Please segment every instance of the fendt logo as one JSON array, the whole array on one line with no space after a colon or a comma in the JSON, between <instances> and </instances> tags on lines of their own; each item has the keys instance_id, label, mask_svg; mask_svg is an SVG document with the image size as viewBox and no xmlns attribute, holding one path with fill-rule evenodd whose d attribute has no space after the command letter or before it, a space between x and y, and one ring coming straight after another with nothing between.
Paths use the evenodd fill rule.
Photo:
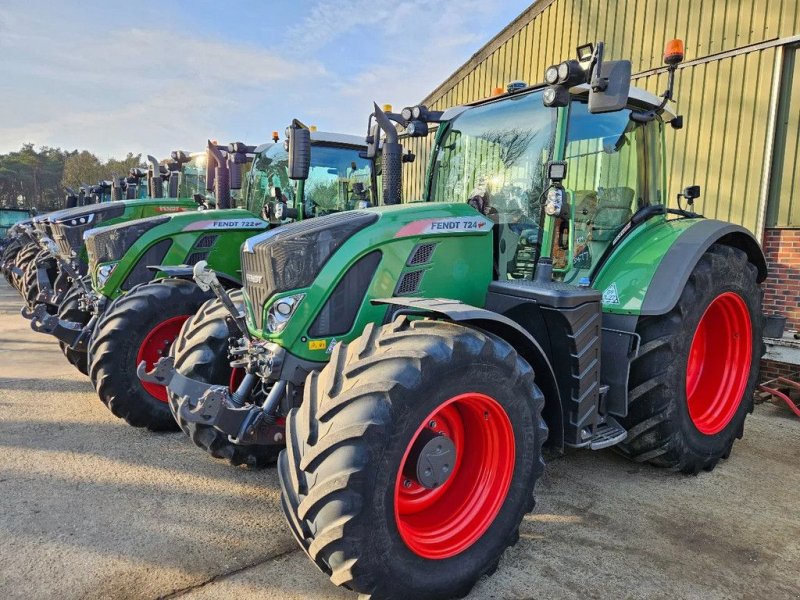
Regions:
<instances>
[{"instance_id":1,"label":"fendt logo","mask_svg":"<svg viewBox=\"0 0 800 600\"><path fill-rule=\"evenodd\" d=\"M432 219L426 219L412 222L402 227L395 236L396 238L430 234L462 234L485 233L491 230L493 222L485 217L480 216L476 217L451 217Z\"/></svg>"},{"instance_id":2,"label":"fendt logo","mask_svg":"<svg viewBox=\"0 0 800 600\"><path fill-rule=\"evenodd\" d=\"M264 278L263 275L260 275L250 274L249 273L245 275L246 280L250 283L257 285L262 283Z\"/></svg>"}]
</instances>

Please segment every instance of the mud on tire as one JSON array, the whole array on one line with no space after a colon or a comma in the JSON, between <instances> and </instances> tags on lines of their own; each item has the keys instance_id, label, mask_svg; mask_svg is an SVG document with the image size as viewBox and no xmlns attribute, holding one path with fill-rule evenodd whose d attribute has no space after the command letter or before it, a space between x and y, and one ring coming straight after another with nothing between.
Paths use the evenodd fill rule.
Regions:
<instances>
[{"instance_id":1,"label":"mud on tire","mask_svg":"<svg viewBox=\"0 0 800 600\"><path fill-rule=\"evenodd\" d=\"M494 572L505 549L517 542L519 525L524 514L533 509L533 485L544 469L541 447L548 433L541 416L544 400L534 381L533 371L505 341L480 331L451 323L427 320L409 321L402 317L383 327L368 326L360 338L347 345L337 344L327 367L307 378L303 403L287 417L287 448L279 457L278 466L282 492L282 507L296 539L316 565L335 583L376 599L421 599L459 597L468 593L480 576ZM430 413L464 392L490 395L508 418L514 433L511 443L516 452L508 490L487 529L456 554L433 561L409 546L400 532L394 506L400 483L399 465L405 464L408 441L416 439Z\"/></svg>"},{"instance_id":2,"label":"mud on tire","mask_svg":"<svg viewBox=\"0 0 800 600\"><path fill-rule=\"evenodd\" d=\"M728 457L735 440L742 437L746 417L753 409L753 393L757 383L759 361L762 354L762 292L757 282L757 270L743 251L725 245L713 245L701 258L691 274L676 306L668 314L641 318L636 331L642 336L639 355L632 364L629 385L629 416L622 421L628 432L628 438L617 449L634 460L691 474L712 470L720 460ZM750 369L738 406L723 429L712 435L701 433L690 415L687 398L687 370L689 353L696 330L706 310L715 299L730 291L743 301L748 313L752 331Z\"/></svg>"},{"instance_id":3,"label":"mud on tire","mask_svg":"<svg viewBox=\"0 0 800 600\"><path fill-rule=\"evenodd\" d=\"M214 298L206 302L195 315L185 322L172 351L175 358L175 369L188 378L211 384L226 385L230 384L232 371L228 352L230 339L241 336L229 313L218 299ZM228 436L211 426L189 422L180 417L180 408L187 399L169 393L169 407L180 428L188 435L195 444L216 458L226 460L232 464L260 467L274 464L282 446L235 445L228 440ZM240 289L229 293L237 307L243 308L244 303L243 294Z\"/></svg>"}]
</instances>

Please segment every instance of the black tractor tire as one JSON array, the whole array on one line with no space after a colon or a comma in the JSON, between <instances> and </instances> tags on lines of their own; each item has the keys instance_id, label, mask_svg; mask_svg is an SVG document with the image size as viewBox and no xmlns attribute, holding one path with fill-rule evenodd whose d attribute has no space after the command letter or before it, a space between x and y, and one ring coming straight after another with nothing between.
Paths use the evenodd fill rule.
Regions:
<instances>
[{"instance_id":1,"label":"black tractor tire","mask_svg":"<svg viewBox=\"0 0 800 600\"><path fill-rule=\"evenodd\" d=\"M79 303L82 293L82 289L75 284L65 296L58 310L58 318L62 320L81 323L85 326L91 320L92 314L79 308ZM88 375L88 356L86 350L76 350L59 340L59 346L70 364L74 366L84 375Z\"/></svg>"},{"instance_id":2,"label":"black tractor tire","mask_svg":"<svg viewBox=\"0 0 800 600\"><path fill-rule=\"evenodd\" d=\"M31 308L35 307L39 303L37 300L40 290L38 279L38 271L40 267L44 267L47 273L48 279L52 287L58 275L59 271L57 261L50 256L48 252L42 250L36 256L26 267L22 281L21 292L27 306ZM46 311L50 314L55 314L57 311L57 307L49 304Z\"/></svg>"},{"instance_id":3,"label":"black tractor tire","mask_svg":"<svg viewBox=\"0 0 800 600\"><path fill-rule=\"evenodd\" d=\"M23 247L21 240L17 239L13 239L8 242L3 249L2 256L0 263L4 266L3 271L4 276L9 284L14 286L12 274L10 270L11 266L15 263L16 259Z\"/></svg>"},{"instance_id":4,"label":"black tractor tire","mask_svg":"<svg viewBox=\"0 0 800 600\"><path fill-rule=\"evenodd\" d=\"M19 276L12 274L12 285L22 294L22 280L29 264L33 261L41 249L36 243L30 242L24 246L17 255L13 266L23 272L23 275Z\"/></svg>"},{"instance_id":5,"label":"black tractor tire","mask_svg":"<svg viewBox=\"0 0 800 600\"><path fill-rule=\"evenodd\" d=\"M505 549L517 542L520 521L534 506L533 488L544 467L541 448L548 431L541 416L545 398L535 383L533 370L506 341L484 332L448 322L428 320L410 321L402 317L383 327L368 325L361 337L348 344L337 344L325 369L308 375L303 403L287 417L287 447L278 460L283 509L295 537L311 559L334 583L373 598L410 600L465 596L481 576L494 572ZM506 423L514 435L503 438L514 450L515 461L496 461L507 466L508 492L494 494L496 504L485 528L477 529L462 550L433 559L411 548L402 537L395 515L395 500L414 484L399 473L412 441L442 425L427 420L463 395L487 395L501 411L490 422L489 411L472 416L473 431L492 428L486 423ZM458 496L436 511L434 524L451 509L466 505ZM433 492L462 489L458 479L448 490L436 488ZM452 470L455 476L463 471L466 459ZM476 440L465 427L462 440ZM473 445L471 457L484 456ZM469 444L463 444L464 456L469 456ZM476 485L469 489L484 490L492 487Z\"/></svg>"},{"instance_id":6,"label":"black tractor tire","mask_svg":"<svg viewBox=\"0 0 800 600\"><path fill-rule=\"evenodd\" d=\"M629 383L629 415L621 422L629 432L627 438L618 448L623 454L636 461L695 475L702 470L711 471L721 459L728 458L735 440L742 437L746 416L753 411L753 395L758 378L760 358L763 354L762 337L762 291L757 281L757 269L744 252L729 246L715 244L702 256L692 272L676 306L667 314L640 318L637 330L642 339L638 357L632 362ZM732 393L729 398L738 399L738 406L722 429L714 434L711 427L704 433L690 413L687 386L690 350L696 331L708 308L718 297L733 292L744 303L751 325L751 345L749 373L740 398ZM734 405L729 403L731 412Z\"/></svg>"},{"instance_id":7,"label":"black tractor tire","mask_svg":"<svg viewBox=\"0 0 800 600\"><path fill-rule=\"evenodd\" d=\"M143 427L153 431L171 431L179 429L169 408L165 390L163 400L151 394L137 376L138 356L141 348L155 331L195 314L212 293L203 291L192 281L173 279L160 279L136 287L110 304L97 324L89 344L88 354L89 376L100 398L113 414L135 427ZM173 339L164 341L161 351L164 356L169 352Z\"/></svg>"},{"instance_id":8,"label":"black tractor tire","mask_svg":"<svg viewBox=\"0 0 800 600\"><path fill-rule=\"evenodd\" d=\"M180 374L195 380L218 385L229 385L232 372L228 352L230 339L242 337L229 313L218 299L214 298L206 302L195 315L185 323L172 351L175 358L175 368ZM261 467L274 465L283 446L237 445L230 442L227 435L210 426L186 421L180 415L180 408L187 399L169 393L169 405L176 422L195 444L216 458L226 460L235 466ZM230 292L230 298L241 309L245 303L241 289Z\"/></svg>"}]
</instances>

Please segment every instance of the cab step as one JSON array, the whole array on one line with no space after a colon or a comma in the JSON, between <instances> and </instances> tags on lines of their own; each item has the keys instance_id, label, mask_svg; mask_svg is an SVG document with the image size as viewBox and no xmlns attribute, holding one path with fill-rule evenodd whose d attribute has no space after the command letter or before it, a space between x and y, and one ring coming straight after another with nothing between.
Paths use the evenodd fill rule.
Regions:
<instances>
[{"instance_id":1,"label":"cab step","mask_svg":"<svg viewBox=\"0 0 800 600\"><path fill-rule=\"evenodd\" d=\"M624 427L620 424L611 416L605 416L605 421L597 426L595 430L595 433L588 447L593 450L599 450L613 446L623 441L627 437L627 432Z\"/></svg>"}]
</instances>

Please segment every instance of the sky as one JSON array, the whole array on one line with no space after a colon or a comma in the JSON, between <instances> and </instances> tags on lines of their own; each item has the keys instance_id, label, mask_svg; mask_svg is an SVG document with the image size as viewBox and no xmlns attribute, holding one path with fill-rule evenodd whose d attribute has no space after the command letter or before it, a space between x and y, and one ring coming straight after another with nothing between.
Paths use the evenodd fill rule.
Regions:
<instances>
[{"instance_id":1,"label":"sky","mask_svg":"<svg viewBox=\"0 0 800 600\"><path fill-rule=\"evenodd\" d=\"M166 156L172 149L201 150L207 138L256 144L268 141L273 130L282 132L293 117L321 130L363 135L373 101L398 108L419 102L521 12L533 0L284 0L136 2L102 1L24 0L0 5L0 153L19 149L23 143L89 150L104 158L120 157L129 152Z\"/></svg>"}]
</instances>

